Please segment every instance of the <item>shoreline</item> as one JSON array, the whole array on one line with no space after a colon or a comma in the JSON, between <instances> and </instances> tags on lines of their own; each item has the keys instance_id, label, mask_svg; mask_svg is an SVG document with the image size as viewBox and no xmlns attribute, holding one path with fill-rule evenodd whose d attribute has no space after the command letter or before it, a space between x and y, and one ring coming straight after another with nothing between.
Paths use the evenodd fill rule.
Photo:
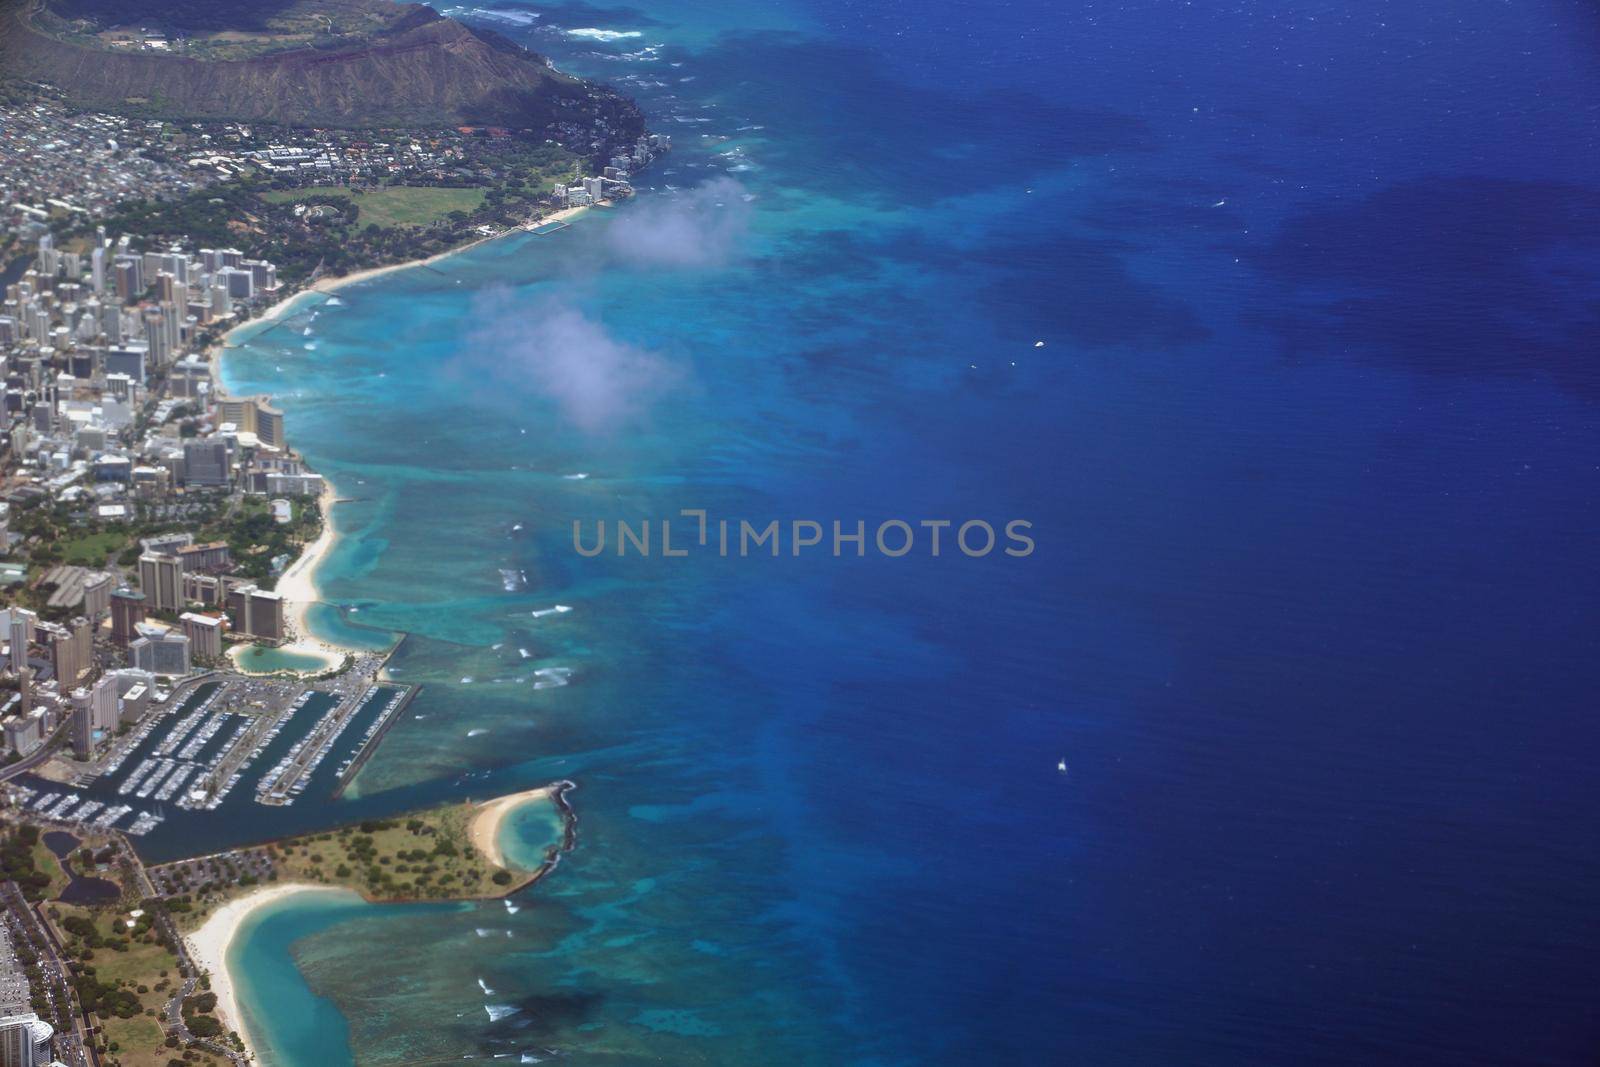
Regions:
<instances>
[{"instance_id":1,"label":"shoreline","mask_svg":"<svg viewBox=\"0 0 1600 1067\"><path fill-rule=\"evenodd\" d=\"M576 848L578 817L567 796L578 787L575 782L566 779L476 803L464 802L470 811L466 827L468 843L492 864L514 876L501 892L490 891L489 895L437 898L441 900L503 900L530 887L555 870L563 856ZM350 886L306 881L294 881L257 886L217 907L196 929L180 935L192 961L209 979L209 988L217 995L217 1015L225 1025L240 1036L249 1059L259 1061L259 1050L252 1044L234 975L228 968L228 955L248 921L267 907L311 893L335 894L368 904L431 903L435 898L420 897L390 898L376 897ZM546 845L542 861L532 869L508 863L498 839L506 819L523 806L546 801L562 819L561 839Z\"/></svg>"},{"instance_id":2,"label":"shoreline","mask_svg":"<svg viewBox=\"0 0 1600 1067\"><path fill-rule=\"evenodd\" d=\"M468 835L474 846L494 865L504 869L512 869L499 844L499 834L507 817L514 811L533 802L552 799L559 787L558 783L498 797L480 804L469 822Z\"/></svg>"},{"instance_id":3,"label":"shoreline","mask_svg":"<svg viewBox=\"0 0 1600 1067\"><path fill-rule=\"evenodd\" d=\"M332 294L343 288L384 275L423 266L428 266L477 247L517 233L529 233L522 226L516 226L494 234L481 236L456 247L418 259L360 269L347 274L321 278L312 282L303 290L288 298L285 303L307 293ZM541 218L539 224L562 222L580 215L589 210L589 204L563 209Z\"/></svg>"},{"instance_id":4,"label":"shoreline","mask_svg":"<svg viewBox=\"0 0 1600 1067\"><path fill-rule=\"evenodd\" d=\"M303 547L300 554L278 579L275 590L285 599L285 622L289 640L276 647L281 651L313 657L320 661L321 667L295 674L313 674L336 668L344 663L346 656L359 652L316 637L310 631L308 617L310 608L320 601L320 591L315 582L315 570L330 552L337 538L331 509L338 499L332 485L325 479L318 501L321 514L321 528L317 538ZM228 656L236 668L245 673L256 673L240 662L243 654L256 645L239 643L229 649Z\"/></svg>"},{"instance_id":5,"label":"shoreline","mask_svg":"<svg viewBox=\"0 0 1600 1067\"><path fill-rule=\"evenodd\" d=\"M312 670L291 672L304 677L339 668L347 656L362 651L314 636L309 625L309 608L321 600L314 573L338 540L331 509L339 501L331 481L326 476L318 499L322 522L318 538L302 547L300 554L278 579L275 590L285 598L286 625L290 638L277 649L318 659L320 665ZM432 264L477 247L526 230L519 226L478 238L457 247L419 259L372 267L333 277L319 278L255 315L229 328L205 353L212 370L213 397L219 400L231 395L223 381L223 361L232 337L239 331L270 324L292 313L303 299L314 294L330 295L343 288L391 273ZM253 673L240 661L243 654L258 642L234 644L226 653L234 668L244 673ZM589 210L588 206L575 206L544 216L539 223L564 222Z\"/></svg>"},{"instance_id":6,"label":"shoreline","mask_svg":"<svg viewBox=\"0 0 1600 1067\"><path fill-rule=\"evenodd\" d=\"M260 1060L245 1026L232 975L227 968L227 955L243 924L260 909L304 893L351 893L343 889L306 883L290 883L259 888L224 904L193 932L183 935L193 960L210 977L210 988L217 996L217 1014L244 1042L247 1055L253 1060Z\"/></svg>"}]
</instances>

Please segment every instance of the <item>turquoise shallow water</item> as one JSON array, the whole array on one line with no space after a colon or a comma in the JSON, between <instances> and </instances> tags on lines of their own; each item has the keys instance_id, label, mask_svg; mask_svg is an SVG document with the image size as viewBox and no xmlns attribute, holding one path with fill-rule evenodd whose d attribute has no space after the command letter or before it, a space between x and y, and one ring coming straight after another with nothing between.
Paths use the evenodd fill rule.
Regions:
<instances>
[{"instance_id":1,"label":"turquoise shallow water","mask_svg":"<svg viewBox=\"0 0 1600 1067\"><path fill-rule=\"evenodd\" d=\"M228 966L249 1038L263 1062L276 1063L347 1061L351 1058L344 1018L332 1002L311 992L290 948L309 936L372 911L358 899L340 892L306 893L263 906L242 923L228 952Z\"/></svg>"},{"instance_id":2,"label":"turquoise shallow water","mask_svg":"<svg viewBox=\"0 0 1600 1067\"><path fill-rule=\"evenodd\" d=\"M561 845L564 836L565 824L559 809L549 802L537 801L520 806L509 813L502 824L498 838L499 845L511 865L526 870L536 870L545 861L547 848Z\"/></svg>"},{"instance_id":3,"label":"turquoise shallow water","mask_svg":"<svg viewBox=\"0 0 1600 1067\"><path fill-rule=\"evenodd\" d=\"M326 661L316 656L266 646L256 645L241 653L236 661L244 670L255 673L271 673L281 671L306 672L326 668Z\"/></svg>"},{"instance_id":4,"label":"turquoise shallow water","mask_svg":"<svg viewBox=\"0 0 1600 1067\"><path fill-rule=\"evenodd\" d=\"M304 304L226 358L229 388L277 396L294 442L345 496L313 626L325 637L399 645L392 669L424 689L340 803L296 805L280 818L324 822L574 779L580 845L553 876L508 904L312 912L265 936L260 1016L278 1065L553 1058L583 1064L1580 1062L1591 1050L1596 925L1580 886L1595 882L1593 664L1596 386L1592 292L1600 280L1600 195L1586 185L1596 140L1591 13L1579 5L1104 5L816 3L493 7L468 14L633 93L676 145L631 203L547 237L517 236ZM748 520L1031 519L1039 550L1026 560L958 554L583 559L571 550L571 521L661 519L685 507ZM507 845L537 851L546 826L512 819ZM304 1039L290 1007L313 998L319 1025ZM243 833L252 816L228 814L204 831Z\"/></svg>"}]
</instances>

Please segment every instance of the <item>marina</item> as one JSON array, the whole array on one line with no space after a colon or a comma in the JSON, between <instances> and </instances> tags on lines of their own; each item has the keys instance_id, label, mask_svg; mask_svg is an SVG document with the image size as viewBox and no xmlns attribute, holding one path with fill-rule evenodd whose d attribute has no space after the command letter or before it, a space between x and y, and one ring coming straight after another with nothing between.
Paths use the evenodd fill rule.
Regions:
<instances>
[{"instance_id":1,"label":"marina","mask_svg":"<svg viewBox=\"0 0 1600 1067\"><path fill-rule=\"evenodd\" d=\"M419 687L377 680L386 656L368 654L339 675L311 680L229 674L212 674L166 695L141 722L124 726L96 761L83 764L60 755L9 785L12 800L35 817L68 828L144 835L179 813L216 811L244 786L240 794L270 808L291 805L317 781L320 789L342 793ZM319 779L318 772L337 754L337 766Z\"/></svg>"}]
</instances>

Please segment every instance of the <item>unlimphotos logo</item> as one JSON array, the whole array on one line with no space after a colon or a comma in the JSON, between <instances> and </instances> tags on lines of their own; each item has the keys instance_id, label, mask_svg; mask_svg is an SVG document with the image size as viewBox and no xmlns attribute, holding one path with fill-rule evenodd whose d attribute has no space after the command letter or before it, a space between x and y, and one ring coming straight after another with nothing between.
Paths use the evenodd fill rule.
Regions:
<instances>
[{"instance_id":1,"label":"unlimphotos logo","mask_svg":"<svg viewBox=\"0 0 1600 1067\"><path fill-rule=\"evenodd\" d=\"M680 509L684 528L674 527L672 519L594 521L590 531L582 520L572 520L572 545L580 556L591 558L605 554L674 557L713 552L722 558L776 557L828 553L835 557L873 553L894 559L919 552L936 558L946 553L980 559L998 551L1009 557L1028 557L1036 550L1029 520L1011 519L997 527L984 519L969 519L958 523L949 519L885 519L869 530L866 520L831 520L831 527L815 519L770 520L760 525L745 519L712 519L705 509Z\"/></svg>"}]
</instances>

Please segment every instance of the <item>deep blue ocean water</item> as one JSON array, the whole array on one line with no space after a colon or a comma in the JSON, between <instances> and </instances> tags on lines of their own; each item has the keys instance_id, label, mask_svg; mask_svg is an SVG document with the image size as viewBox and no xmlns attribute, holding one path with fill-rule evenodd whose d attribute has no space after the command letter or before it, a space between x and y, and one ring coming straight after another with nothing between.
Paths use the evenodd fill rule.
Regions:
<instances>
[{"instance_id":1,"label":"deep blue ocean water","mask_svg":"<svg viewBox=\"0 0 1600 1067\"><path fill-rule=\"evenodd\" d=\"M573 778L580 849L514 907L310 909L260 923L244 948L268 990L300 973L319 1034L267 1041L269 1063L428 1062L494 1054L599 1064L1592 1063L1600 1051L1600 792L1595 774L1600 303L1600 16L1585 3L1005 3L703 3L452 8L637 97L675 152L641 178L639 199L548 237L514 237L311 304L227 357L230 388L278 395L293 441L345 496L316 625L330 637L406 633L394 669L426 689L343 802L293 811L310 821ZM779 558L581 558L570 523L671 518L683 507L751 521L1030 520L1031 557Z\"/></svg>"}]
</instances>

